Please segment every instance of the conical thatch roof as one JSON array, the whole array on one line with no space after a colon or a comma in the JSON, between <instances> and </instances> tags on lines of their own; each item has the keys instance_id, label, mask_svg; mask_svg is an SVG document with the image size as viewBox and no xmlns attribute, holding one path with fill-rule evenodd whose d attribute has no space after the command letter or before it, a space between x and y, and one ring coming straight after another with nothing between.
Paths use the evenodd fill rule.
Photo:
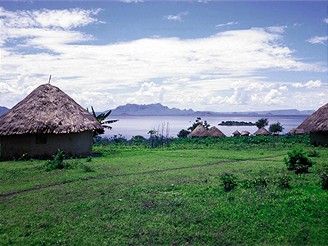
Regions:
<instances>
[{"instance_id":1,"label":"conical thatch roof","mask_svg":"<svg viewBox=\"0 0 328 246\"><path fill-rule=\"evenodd\" d=\"M234 136L240 136L242 134L237 130L236 130L231 134Z\"/></svg>"},{"instance_id":2,"label":"conical thatch roof","mask_svg":"<svg viewBox=\"0 0 328 246\"><path fill-rule=\"evenodd\" d=\"M38 87L34 90L24 99L16 105L8 112L0 117L0 135L31 134L36 133L40 134L45 133L63 134L64 133L76 133L86 131L91 131L97 129L102 129L102 127L94 117L66 94L58 88L49 84L45 84Z\"/></svg>"},{"instance_id":3,"label":"conical thatch roof","mask_svg":"<svg viewBox=\"0 0 328 246\"><path fill-rule=\"evenodd\" d=\"M289 132L289 134L303 134L306 132L302 129L292 128Z\"/></svg>"},{"instance_id":4,"label":"conical thatch roof","mask_svg":"<svg viewBox=\"0 0 328 246\"><path fill-rule=\"evenodd\" d=\"M257 136L260 135L270 135L270 132L263 127L261 128L260 128L253 134Z\"/></svg>"},{"instance_id":5,"label":"conical thatch roof","mask_svg":"<svg viewBox=\"0 0 328 246\"><path fill-rule=\"evenodd\" d=\"M208 132L211 138L212 137L225 137L225 134L218 129L218 128L214 126L210 128Z\"/></svg>"},{"instance_id":6,"label":"conical thatch roof","mask_svg":"<svg viewBox=\"0 0 328 246\"><path fill-rule=\"evenodd\" d=\"M328 103L326 104L318 109L318 110L311 115L300 125L295 129L299 130L304 130L304 132L313 132L328 131Z\"/></svg>"},{"instance_id":7,"label":"conical thatch roof","mask_svg":"<svg viewBox=\"0 0 328 246\"><path fill-rule=\"evenodd\" d=\"M249 136L250 134L250 132L246 131L242 131L241 134L241 136Z\"/></svg>"},{"instance_id":8,"label":"conical thatch roof","mask_svg":"<svg viewBox=\"0 0 328 246\"><path fill-rule=\"evenodd\" d=\"M208 131L205 128L202 124L199 124L189 135L189 137L208 137L209 135Z\"/></svg>"}]
</instances>

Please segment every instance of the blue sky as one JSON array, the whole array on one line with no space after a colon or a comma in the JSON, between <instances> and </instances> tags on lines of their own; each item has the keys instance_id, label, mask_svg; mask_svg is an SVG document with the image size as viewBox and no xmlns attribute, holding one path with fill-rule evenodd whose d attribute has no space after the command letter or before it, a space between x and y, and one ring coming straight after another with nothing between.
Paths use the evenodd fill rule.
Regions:
<instances>
[{"instance_id":1,"label":"blue sky","mask_svg":"<svg viewBox=\"0 0 328 246\"><path fill-rule=\"evenodd\" d=\"M85 107L93 106L98 110L104 110L128 103L148 104L158 102L171 107L218 111L243 111L296 108L301 109L316 109L327 102L328 89L327 66L327 50L328 2L271 1L257 2L241 1L237 2L205 1L74 1L0 1L0 63L0 105L11 107L21 100L38 85L48 82L48 76L52 75L52 84L59 87Z\"/></svg>"}]
</instances>

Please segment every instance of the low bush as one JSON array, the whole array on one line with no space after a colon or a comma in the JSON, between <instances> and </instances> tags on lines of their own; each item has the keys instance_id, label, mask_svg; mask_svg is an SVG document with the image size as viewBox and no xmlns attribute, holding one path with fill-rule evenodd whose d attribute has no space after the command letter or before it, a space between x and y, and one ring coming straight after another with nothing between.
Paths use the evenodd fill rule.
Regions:
<instances>
[{"instance_id":1,"label":"low bush","mask_svg":"<svg viewBox=\"0 0 328 246\"><path fill-rule=\"evenodd\" d=\"M46 171L50 171L58 169L66 169L71 167L71 165L65 162L64 163L65 156L63 151L59 150L58 151L56 155L54 155L53 160L49 160L45 163L44 167Z\"/></svg>"},{"instance_id":2,"label":"low bush","mask_svg":"<svg viewBox=\"0 0 328 246\"><path fill-rule=\"evenodd\" d=\"M237 179L233 174L229 173L223 173L221 176L221 180L223 184L224 188L224 191L228 192L234 190L237 185Z\"/></svg>"},{"instance_id":3,"label":"low bush","mask_svg":"<svg viewBox=\"0 0 328 246\"><path fill-rule=\"evenodd\" d=\"M291 177L287 175L284 175L278 178L278 187L282 188L283 189L291 189L291 186L289 182L291 181Z\"/></svg>"},{"instance_id":4,"label":"low bush","mask_svg":"<svg viewBox=\"0 0 328 246\"><path fill-rule=\"evenodd\" d=\"M296 174L308 173L309 166L310 167L312 167L313 163L311 159L308 158L308 157L302 149L294 149L286 154L288 154L288 157L285 157L284 160L288 170L292 170L295 171Z\"/></svg>"},{"instance_id":5,"label":"low bush","mask_svg":"<svg viewBox=\"0 0 328 246\"><path fill-rule=\"evenodd\" d=\"M313 149L314 150L310 150L308 153L308 156L311 157L319 157L320 153L319 155L319 152Z\"/></svg>"},{"instance_id":6,"label":"low bush","mask_svg":"<svg viewBox=\"0 0 328 246\"><path fill-rule=\"evenodd\" d=\"M320 175L321 186L323 188L321 189L328 190L328 169L327 169L323 171L322 171Z\"/></svg>"}]
</instances>

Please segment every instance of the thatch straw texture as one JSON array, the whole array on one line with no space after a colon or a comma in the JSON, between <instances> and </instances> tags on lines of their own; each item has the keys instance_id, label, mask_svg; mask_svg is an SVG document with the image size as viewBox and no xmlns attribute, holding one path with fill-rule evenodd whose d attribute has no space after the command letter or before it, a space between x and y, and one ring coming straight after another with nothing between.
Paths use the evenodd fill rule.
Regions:
<instances>
[{"instance_id":1,"label":"thatch straw texture","mask_svg":"<svg viewBox=\"0 0 328 246\"><path fill-rule=\"evenodd\" d=\"M37 133L37 134L52 133L56 134L75 133L86 131L92 131L96 129L102 129L101 124L88 112L62 91L58 88L49 84L45 84L38 87L33 91L24 99L16 105L8 112L0 117L0 135L32 134Z\"/></svg>"},{"instance_id":2,"label":"thatch straw texture","mask_svg":"<svg viewBox=\"0 0 328 246\"><path fill-rule=\"evenodd\" d=\"M236 130L231 134L234 136L240 136L242 134L237 130Z\"/></svg>"},{"instance_id":3,"label":"thatch straw texture","mask_svg":"<svg viewBox=\"0 0 328 246\"><path fill-rule=\"evenodd\" d=\"M208 132L203 125L199 124L189 135L189 137L206 137L210 136Z\"/></svg>"},{"instance_id":4,"label":"thatch straw texture","mask_svg":"<svg viewBox=\"0 0 328 246\"><path fill-rule=\"evenodd\" d=\"M261 128L260 128L253 134L257 136L260 135L270 135L270 132L263 127Z\"/></svg>"},{"instance_id":5,"label":"thatch straw texture","mask_svg":"<svg viewBox=\"0 0 328 246\"><path fill-rule=\"evenodd\" d=\"M321 107L315 112L306 119L305 119L303 123L296 128L296 129L300 130L300 129L305 131L303 132L327 132L328 130L328 102L327 104Z\"/></svg>"},{"instance_id":6,"label":"thatch straw texture","mask_svg":"<svg viewBox=\"0 0 328 246\"><path fill-rule=\"evenodd\" d=\"M217 127L214 126L210 128L208 132L210 137L226 137L224 133L217 128Z\"/></svg>"},{"instance_id":7,"label":"thatch straw texture","mask_svg":"<svg viewBox=\"0 0 328 246\"><path fill-rule=\"evenodd\" d=\"M243 136L249 136L250 134L250 132L246 131L242 131L240 135Z\"/></svg>"},{"instance_id":8,"label":"thatch straw texture","mask_svg":"<svg viewBox=\"0 0 328 246\"><path fill-rule=\"evenodd\" d=\"M289 132L289 134L303 134L306 132L302 129L292 128Z\"/></svg>"}]
</instances>

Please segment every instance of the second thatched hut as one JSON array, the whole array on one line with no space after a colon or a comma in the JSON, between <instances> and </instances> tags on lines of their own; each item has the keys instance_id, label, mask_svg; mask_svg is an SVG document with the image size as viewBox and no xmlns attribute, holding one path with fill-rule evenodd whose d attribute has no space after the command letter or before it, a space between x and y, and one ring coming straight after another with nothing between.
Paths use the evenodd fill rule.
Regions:
<instances>
[{"instance_id":1,"label":"second thatched hut","mask_svg":"<svg viewBox=\"0 0 328 246\"><path fill-rule=\"evenodd\" d=\"M305 119L303 123L299 125L296 129L298 131L303 131L306 133L310 133L310 138L311 144L315 145L328 146L328 103L321 107L315 112L306 119Z\"/></svg>"}]
</instances>

